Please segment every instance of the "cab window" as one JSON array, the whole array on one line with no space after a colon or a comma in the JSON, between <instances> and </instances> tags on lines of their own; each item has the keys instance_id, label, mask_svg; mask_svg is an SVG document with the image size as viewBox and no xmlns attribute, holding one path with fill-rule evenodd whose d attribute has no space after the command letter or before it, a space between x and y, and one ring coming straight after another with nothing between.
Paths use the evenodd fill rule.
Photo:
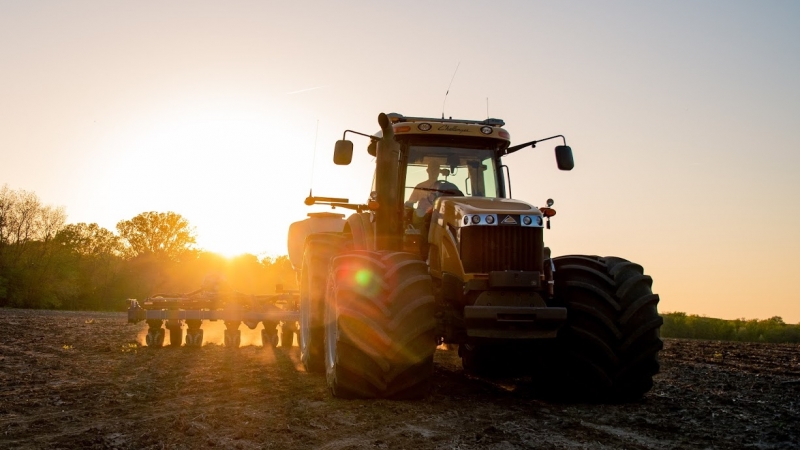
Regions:
<instances>
[{"instance_id":1,"label":"cab window","mask_svg":"<svg viewBox=\"0 0 800 450\"><path fill-rule=\"evenodd\" d=\"M405 201L416 203L425 196L432 194L436 196L443 194L473 197L498 197L498 191L494 154L494 150L430 146L416 146L412 145L409 149L405 185Z\"/></svg>"}]
</instances>

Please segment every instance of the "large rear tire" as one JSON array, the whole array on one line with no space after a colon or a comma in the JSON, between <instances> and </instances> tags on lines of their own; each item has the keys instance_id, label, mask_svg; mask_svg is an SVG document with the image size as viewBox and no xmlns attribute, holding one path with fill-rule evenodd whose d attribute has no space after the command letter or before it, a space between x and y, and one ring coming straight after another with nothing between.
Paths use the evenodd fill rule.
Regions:
<instances>
[{"instance_id":1,"label":"large rear tire","mask_svg":"<svg viewBox=\"0 0 800 450\"><path fill-rule=\"evenodd\" d=\"M328 387L334 396L344 398L382 398L405 399L420 398L428 395L433 369L433 355L436 347L435 336L434 299L431 280L426 264L415 254L400 252L351 251L333 259L326 297L326 367Z\"/></svg>"},{"instance_id":2,"label":"large rear tire","mask_svg":"<svg viewBox=\"0 0 800 450\"><path fill-rule=\"evenodd\" d=\"M555 266L555 300L568 309L568 318L557 339L559 360L557 364L561 387L567 397L596 400L627 401L638 399L653 387L652 377L659 372L658 353L663 347L659 332L663 320L657 312L658 295L651 293L652 279L643 273L642 267L621 258L574 255L553 258Z\"/></svg>"},{"instance_id":3,"label":"large rear tire","mask_svg":"<svg viewBox=\"0 0 800 450\"><path fill-rule=\"evenodd\" d=\"M330 260L340 252L346 240L343 235L332 233L317 233L309 236L306 241L300 278L300 309L301 315L298 342L301 352L301 360L306 370L310 372L321 373L325 372L324 335L325 331L324 320L324 299Z\"/></svg>"}]
</instances>

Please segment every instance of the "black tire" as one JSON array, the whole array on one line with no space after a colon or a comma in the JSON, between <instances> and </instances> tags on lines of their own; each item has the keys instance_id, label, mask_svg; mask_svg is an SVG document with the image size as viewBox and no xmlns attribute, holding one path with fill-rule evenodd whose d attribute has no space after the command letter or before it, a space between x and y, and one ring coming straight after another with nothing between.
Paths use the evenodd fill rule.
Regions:
<instances>
[{"instance_id":1,"label":"black tire","mask_svg":"<svg viewBox=\"0 0 800 450\"><path fill-rule=\"evenodd\" d=\"M183 330L179 324L176 326L168 327L169 331L170 339L170 347L180 347L182 343L183 339Z\"/></svg>"},{"instance_id":2,"label":"black tire","mask_svg":"<svg viewBox=\"0 0 800 450\"><path fill-rule=\"evenodd\" d=\"M663 320L657 312L658 295L651 293L652 279L643 273L642 267L621 258L572 255L552 259L555 265L555 295L557 303L566 307L568 311L567 322L559 332L557 340L557 352L559 360L556 364L562 394L569 397L592 400L629 401L637 399L652 388L652 377L659 372L658 353L663 347L659 332Z\"/></svg>"},{"instance_id":3,"label":"black tire","mask_svg":"<svg viewBox=\"0 0 800 450\"><path fill-rule=\"evenodd\" d=\"M158 328L156 329L150 328L146 337L146 343L148 347L153 348L159 348L163 347L165 336L165 328Z\"/></svg>"},{"instance_id":4,"label":"black tire","mask_svg":"<svg viewBox=\"0 0 800 450\"><path fill-rule=\"evenodd\" d=\"M204 333L203 329L198 329L194 330L191 329L187 330L185 340L187 348L188 347L198 348L202 346Z\"/></svg>"},{"instance_id":5,"label":"black tire","mask_svg":"<svg viewBox=\"0 0 800 450\"><path fill-rule=\"evenodd\" d=\"M241 331L237 329L238 330L224 330L224 344L225 348L230 349L239 349L241 342Z\"/></svg>"},{"instance_id":6,"label":"black tire","mask_svg":"<svg viewBox=\"0 0 800 450\"><path fill-rule=\"evenodd\" d=\"M264 327L261 331L261 339L263 348L276 348L279 343L278 323L274 322L262 321Z\"/></svg>"},{"instance_id":7,"label":"black tire","mask_svg":"<svg viewBox=\"0 0 800 450\"><path fill-rule=\"evenodd\" d=\"M281 341L280 345L284 348L291 348L293 344L294 336L295 331L296 327L294 322L284 322L281 326Z\"/></svg>"},{"instance_id":8,"label":"black tire","mask_svg":"<svg viewBox=\"0 0 800 450\"><path fill-rule=\"evenodd\" d=\"M435 336L434 299L431 280L427 266L416 254L397 252L351 251L333 260L326 296L326 369L328 387L334 396L344 398L382 398L405 399L420 398L428 395L433 369L433 355L436 347Z\"/></svg>"},{"instance_id":9,"label":"black tire","mask_svg":"<svg viewBox=\"0 0 800 450\"><path fill-rule=\"evenodd\" d=\"M324 335L324 299L330 260L340 252L346 241L345 237L339 234L329 233L319 233L308 236L306 241L300 278L300 307L301 317L298 338L301 354L301 360L306 370L310 372L321 373L325 372Z\"/></svg>"},{"instance_id":10,"label":"black tire","mask_svg":"<svg viewBox=\"0 0 800 450\"><path fill-rule=\"evenodd\" d=\"M279 339L276 331L270 331L267 329L261 329L261 340L263 348L276 348L278 344Z\"/></svg>"}]
</instances>

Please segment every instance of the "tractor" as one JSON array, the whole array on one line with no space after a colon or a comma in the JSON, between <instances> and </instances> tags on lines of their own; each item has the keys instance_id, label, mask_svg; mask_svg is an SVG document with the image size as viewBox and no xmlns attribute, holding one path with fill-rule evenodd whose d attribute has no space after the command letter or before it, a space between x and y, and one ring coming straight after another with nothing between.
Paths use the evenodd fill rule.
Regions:
<instances>
[{"instance_id":1,"label":"tractor","mask_svg":"<svg viewBox=\"0 0 800 450\"><path fill-rule=\"evenodd\" d=\"M333 160L336 165L350 165L354 147L348 132L369 138L368 153L376 159L372 191L363 205L344 199L309 195L305 202L349 210L353 214L312 213L308 219L292 224L289 235L289 257L297 272L300 291L299 343L302 363L309 372L325 373L328 387L333 396L345 398L422 398L429 392L437 346L457 346L464 370L481 375L525 372L551 392L586 400L627 401L637 399L652 388L654 375L659 371L658 354L663 346L659 332L663 321L657 310L659 297L651 291L652 280L639 265L621 258L584 255L552 256L542 237L555 213L551 199L542 208L511 198L509 172L501 157L548 140L560 138L564 144L554 147L559 170L573 169L573 153L562 134L513 146L501 119L467 120L414 117L381 113L378 118L381 131L373 135L347 130L335 146Z\"/></svg>"}]
</instances>

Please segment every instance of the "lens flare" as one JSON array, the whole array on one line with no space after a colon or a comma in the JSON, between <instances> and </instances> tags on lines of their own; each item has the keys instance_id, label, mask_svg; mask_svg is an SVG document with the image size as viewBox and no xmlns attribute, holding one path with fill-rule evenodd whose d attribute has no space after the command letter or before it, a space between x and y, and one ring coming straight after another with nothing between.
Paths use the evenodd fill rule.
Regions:
<instances>
[{"instance_id":1,"label":"lens flare","mask_svg":"<svg viewBox=\"0 0 800 450\"><path fill-rule=\"evenodd\" d=\"M355 276L355 280L360 286L365 287L369 286L373 277L372 273L367 269L361 269L356 272Z\"/></svg>"}]
</instances>

